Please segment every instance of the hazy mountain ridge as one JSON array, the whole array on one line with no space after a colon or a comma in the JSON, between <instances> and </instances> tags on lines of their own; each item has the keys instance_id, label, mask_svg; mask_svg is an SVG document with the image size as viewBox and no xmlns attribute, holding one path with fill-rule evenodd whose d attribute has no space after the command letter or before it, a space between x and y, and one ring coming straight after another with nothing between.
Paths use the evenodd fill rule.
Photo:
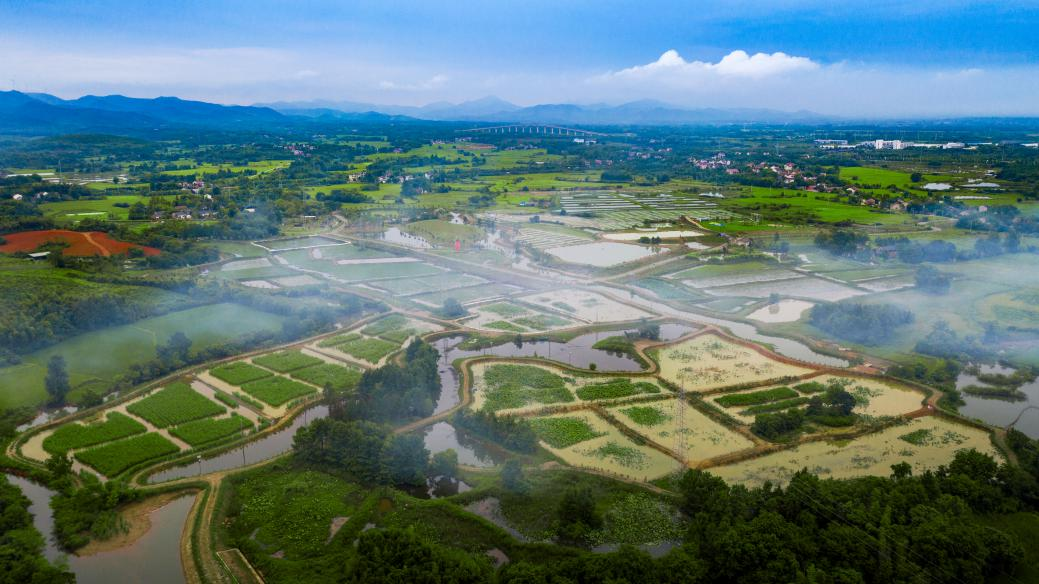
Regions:
<instances>
[{"instance_id":1,"label":"hazy mountain ridge","mask_svg":"<svg viewBox=\"0 0 1039 584\"><path fill-rule=\"evenodd\" d=\"M738 108L687 108L653 100L643 100L616 105L598 104L587 105L569 104L541 104L525 107L516 105L493 96L455 104L439 102L422 106L399 106L343 101L274 102L260 105L288 114L316 117L318 112L338 111L344 113L372 112L435 121L507 122L599 125L641 125L740 123L815 123L828 121L832 118L806 111L790 112L768 109Z\"/></svg>"},{"instance_id":2,"label":"hazy mountain ridge","mask_svg":"<svg viewBox=\"0 0 1039 584\"><path fill-rule=\"evenodd\" d=\"M15 91L0 92L0 131L16 133L44 133L94 131L136 131L178 126L199 126L216 127L239 126L258 126L271 123L284 124L291 119L273 109L251 106L230 106L170 97L162 97L151 99L126 97L121 95L97 96L88 95L72 100L65 100L49 94L28 94Z\"/></svg>"}]
</instances>

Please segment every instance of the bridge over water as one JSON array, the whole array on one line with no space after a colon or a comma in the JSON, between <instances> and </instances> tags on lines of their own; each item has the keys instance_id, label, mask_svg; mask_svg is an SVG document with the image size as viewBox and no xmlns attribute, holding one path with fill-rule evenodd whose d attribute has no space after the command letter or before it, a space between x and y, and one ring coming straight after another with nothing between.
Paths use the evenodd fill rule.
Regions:
<instances>
[{"instance_id":1,"label":"bridge over water","mask_svg":"<svg viewBox=\"0 0 1039 584\"><path fill-rule=\"evenodd\" d=\"M567 136L593 137L604 136L607 134L586 130L553 125L537 124L511 124L509 125L503 125L475 128L457 131L460 133L481 134L507 134L511 133L520 134L533 134Z\"/></svg>"}]
</instances>

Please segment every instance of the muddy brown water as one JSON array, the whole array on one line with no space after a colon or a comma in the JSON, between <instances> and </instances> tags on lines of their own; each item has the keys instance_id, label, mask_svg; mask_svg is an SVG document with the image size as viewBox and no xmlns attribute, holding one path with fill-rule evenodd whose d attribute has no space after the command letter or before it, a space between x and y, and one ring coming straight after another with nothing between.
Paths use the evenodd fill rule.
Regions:
<instances>
[{"instance_id":1,"label":"muddy brown water","mask_svg":"<svg viewBox=\"0 0 1039 584\"><path fill-rule=\"evenodd\" d=\"M6 475L11 483L17 485L31 502L29 510L33 517L34 526L43 534L46 542L44 554L49 561L66 561L69 569L74 573L78 584L108 584L116 582L147 582L151 584L181 584L185 582L180 555L180 539L186 518L194 502L194 496L188 495L178 498L150 513L151 528L142 537L128 546L83 557L65 554L57 545L53 535L54 520L49 501L56 494L52 490L26 479L12 475Z\"/></svg>"}]
</instances>

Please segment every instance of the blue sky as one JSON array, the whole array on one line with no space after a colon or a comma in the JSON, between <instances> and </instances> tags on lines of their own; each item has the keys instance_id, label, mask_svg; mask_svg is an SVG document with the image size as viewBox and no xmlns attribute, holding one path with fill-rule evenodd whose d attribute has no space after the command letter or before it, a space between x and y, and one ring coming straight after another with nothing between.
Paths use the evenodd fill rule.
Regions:
<instances>
[{"instance_id":1,"label":"blue sky","mask_svg":"<svg viewBox=\"0 0 1039 584\"><path fill-rule=\"evenodd\" d=\"M141 96L168 95L233 103L318 99L414 104L496 95L521 104L557 102L614 103L637 99L657 99L689 106L768 107L849 115L1039 114L1039 2L895 1L886 0L658 1L567 0L315 1L251 1L5 0L0 3L0 86L63 95L118 93Z\"/></svg>"}]
</instances>

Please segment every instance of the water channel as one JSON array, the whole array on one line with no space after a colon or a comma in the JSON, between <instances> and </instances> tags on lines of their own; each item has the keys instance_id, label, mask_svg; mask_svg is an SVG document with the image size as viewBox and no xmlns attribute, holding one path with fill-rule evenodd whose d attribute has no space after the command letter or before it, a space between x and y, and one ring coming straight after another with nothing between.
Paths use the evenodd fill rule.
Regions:
<instances>
[{"instance_id":1,"label":"water channel","mask_svg":"<svg viewBox=\"0 0 1039 584\"><path fill-rule=\"evenodd\" d=\"M142 537L127 546L82 557L65 554L57 545L53 536L54 520L49 501L55 493L49 489L27 479L8 474L7 479L19 488L31 502L29 510L33 517L34 526L44 536L46 543L44 554L49 561L54 562L64 558L79 584L107 584L115 582L148 582L152 584L181 584L185 582L180 555L180 539L186 517L194 502L195 497L190 495L180 497L151 512L149 516L151 527Z\"/></svg>"},{"instance_id":2,"label":"water channel","mask_svg":"<svg viewBox=\"0 0 1039 584\"><path fill-rule=\"evenodd\" d=\"M1005 427L1014 422L1014 428L1034 439L1039 439L1039 378L1035 381L1023 385L1017 390L1026 396L1026 400L1013 400L973 396L965 393L962 396L965 404L958 412L967 417L979 419L993 426ZM976 376L964 372L959 375L956 384L958 389L973 385L986 385L978 380ZM980 372L988 374L1012 374L1014 369L999 365L979 365Z\"/></svg>"}]
</instances>

